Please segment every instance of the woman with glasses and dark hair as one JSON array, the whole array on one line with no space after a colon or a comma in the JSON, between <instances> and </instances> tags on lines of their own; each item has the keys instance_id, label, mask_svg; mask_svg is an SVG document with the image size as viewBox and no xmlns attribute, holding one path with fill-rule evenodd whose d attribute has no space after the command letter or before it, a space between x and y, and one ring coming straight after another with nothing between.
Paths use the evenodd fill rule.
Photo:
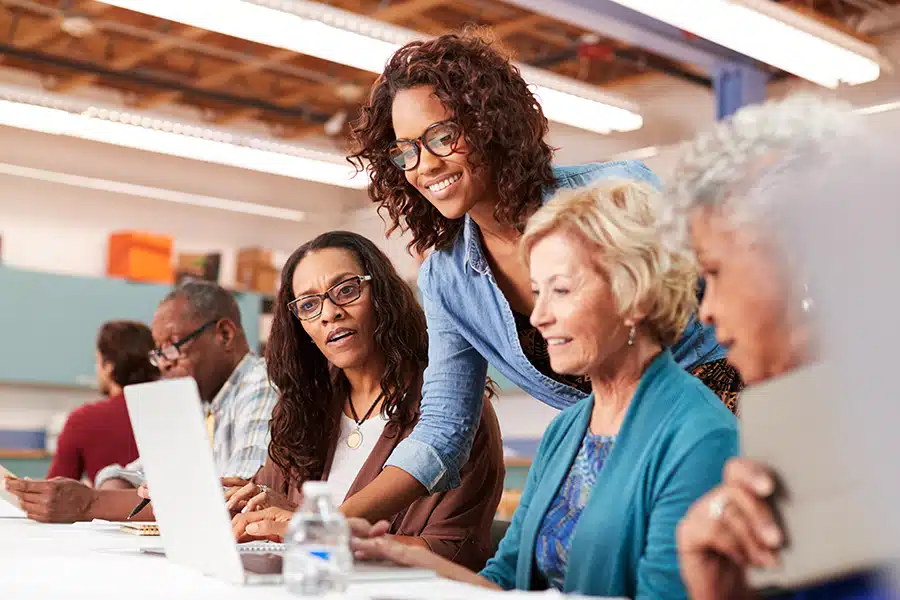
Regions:
<instances>
[{"instance_id":1,"label":"woman with glasses and dark hair","mask_svg":"<svg viewBox=\"0 0 900 600\"><path fill-rule=\"evenodd\" d=\"M103 324L98 333L96 347L96 374L98 386L106 398L75 409L69 416L58 438L56 450L47 478L63 477L79 480L83 477L92 482L99 470L111 464L127 464L138 458L138 449L133 435L123 392L124 386L152 381L159 377L159 372L147 357L154 345L150 329L142 323L129 321L115 321Z\"/></svg>"},{"instance_id":2,"label":"woman with glasses and dark hair","mask_svg":"<svg viewBox=\"0 0 900 600\"><path fill-rule=\"evenodd\" d=\"M427 336L425 318L412 290L400 277L389 260L371 241L351 232L327 232L297 249L285 264L266 355L269 375L281 394L273 414L268 462L248 486L229 492L229 509L245 511L234 518L237 539L282 537L291 515L299 503L302 483L308 480L327 480L338 502L371 492L366 487L385 467L385 462L397 444L409 434L417 422L422 378L427 363ZM499 426L489 400L483 403L480 425L474 435L474 453L462 470L460 487L424 498L401 498L402 508L389 515L389 532L401 541L428 548L446 558L479 569L490 555L490 529L502 490L504 471Z\"/></svg>"},{"instance_id":3,"label":"woman with glasses and dark hair","mask_svg":"<svg viewBox=\"0 0 900 600\"><path fill-rule=\"evenodd\" d=\"M354 149L350 159L370 175L369 197L390 215L394 228L410 229L413 249L420 254L432 251L419 272L419 285L429 330L429 367L424 378L421 421L411 436L397 447L388 464L400 469L386 472L374 484L385 492L402 488L406 494L424 494L454 488L459 482L459 468L470 454L473 426L477 423L488 363L530 396L560 410L588 397L592 384L585 378L560 374L551 369L546 342L528 320L535 304L528 272L518 255L518 244L527 219L560 189L584 187L599 179L622 178L647 182L659 189L659 179L642 163L630 161L563 167L552 165L552 149L545 140L549 127L538 100L514 66L492 46L473 34L451 35L406 44L394 54L373 88L353 129ZM671 348L677 364L698 376L731 406L740 380L725 363L725 350L717 345L712 330L692 317L685 331ZM365 504L358 500L345 507L348 514L375 519L396 508L386 503Z\"/></svg>"}]
</instances>

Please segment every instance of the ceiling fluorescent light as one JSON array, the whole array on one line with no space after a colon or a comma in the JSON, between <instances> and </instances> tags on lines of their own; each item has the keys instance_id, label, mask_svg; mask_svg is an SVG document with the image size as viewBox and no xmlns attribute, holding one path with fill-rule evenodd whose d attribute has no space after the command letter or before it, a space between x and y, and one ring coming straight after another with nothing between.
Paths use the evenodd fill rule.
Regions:
<instances>
[{"instance_id":1,"label":"ceiling fluorescent light","mask_svg":"<svg viewBox=\"0 0 900 600\"><path fill-rule=\"evenodd\" d=\"M616 3L731 49L752 58L826 87L835 88L842 83L853 85L869 82L879 78L882 58L873 46L770 0L612 0Z\"/></svg>"},{"instance_id":2,"label":"ceiling fluorescent light","mask_svg":"<svg viewBox=\"0 0 900 600\"><path fill-rule=\"evenodd\" d=\"M381 73L392 54L404 43L425 37L415 32L322 4L303 0L97 0L103 3L226 35L323 59L374 73ZM613 131L632 131L640 128L643 123L634 104L604 93L595 87L548 72L520 65L523 77L532 85L548 119L575 127L604 134Z\"/></svg>"},{"instance_id":3,"label":"ceiling fluorescent light","mask_svg":"<svg viewBox=\"0 0 900 600\"><path fill-rule=\"evenodd\" d=\"M210 196L194 194L173 190L91 177L82 176L6 163L0 163L0 174L94 190L196 206L276 219L298 222L306 220L306 213L302 211Z\"/></svg>"},{"instance_id":4,"label":"ceiling fluorescent light","mask_svg":"<svg viewBox=\"0 0 900 600\"><path fill-rule=\"evenodd\" d=\"M236 135L222 130L212 129L131 112L88 105L81 101L48 94L37 94L0 85L0 125L59 135L63 135L168 155L349 188L364 189L368 184L368 175L356 173L343 158L261 138Z\"/></svg>"}]
</instances>

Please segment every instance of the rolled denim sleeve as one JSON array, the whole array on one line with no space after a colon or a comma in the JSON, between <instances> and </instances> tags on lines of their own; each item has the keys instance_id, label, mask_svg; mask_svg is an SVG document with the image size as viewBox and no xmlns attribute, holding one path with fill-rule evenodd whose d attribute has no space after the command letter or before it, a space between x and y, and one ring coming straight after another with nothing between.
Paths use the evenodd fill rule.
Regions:
<instances>
[{"instance_id":1,"label":"rolled denim sleeve","mask_svg":"<svg viewBox=\"0 0 900 600\"><path fill-rule=\"evenodd\" d=\"M461 467L467 462L481 414L488 364L479 352L462 336L453 322L446 316L446 312L439 299L429 294L430 271L426 262L419 279L420 291L427 322L429 342L429 364L425 371L419 420L410 436L400 442L385 465L397 467L414 476L431 494L459 487Z\"/></svg>"}]
</instances>

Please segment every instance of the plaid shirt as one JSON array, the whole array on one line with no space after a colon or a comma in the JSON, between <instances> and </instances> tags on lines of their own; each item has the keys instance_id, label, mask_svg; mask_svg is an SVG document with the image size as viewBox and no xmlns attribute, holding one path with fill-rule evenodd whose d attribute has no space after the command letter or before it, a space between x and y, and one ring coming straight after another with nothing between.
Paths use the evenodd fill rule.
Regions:
<instances>
[{"instance_id":1,"label":"plaid shirt","mask_svg":"<svg viewBox=\"0 0 900 600\"><path fill-rule=\"evenodd\" d=\"M262 467L266 460L270 438L269 423L272 411L278 399L277 391L269 381L264 360L251 352L244 357L212 401L204 407L214 417L213 451L215 463L221 476L249 479ZM129 482L136 487L143 482L143 471L139 459L123 468L119 465L111 465L101 470L96 476L95 487L109 479L118 478Z\"/></svg>"}]
</instances>

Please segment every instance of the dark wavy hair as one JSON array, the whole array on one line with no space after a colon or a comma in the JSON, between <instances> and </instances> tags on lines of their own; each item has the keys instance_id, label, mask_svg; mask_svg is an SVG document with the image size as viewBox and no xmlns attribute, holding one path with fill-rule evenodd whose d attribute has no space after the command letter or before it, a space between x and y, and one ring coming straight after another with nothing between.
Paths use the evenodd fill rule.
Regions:
<instances>
[{"instance_id":1,"label":"dark wavy hair","mask_svg":"<svg viewBox=\"0 0 900 600\"><path fill-rule=\"evenodd\" d=\"M481 31L470 29L461 34L449 34L427 41L415 41L407 44L394 53L382 74L374 85L357 121L352 124L352 152L348 159L360 171L367 169L372 181L367 191L371 199L387 212L391 220L390 232L409 229L413 236L409 246L421 254L428 248L442 249L451 245L462 225L462 219L451 220L444 217L407 181L404 173L393 164L387 153L390 144L396 139L392 119L393 100L399 91L420 86L430 86L461 128L470 152L469 160L474 169L486 168L493 179L498 199L493 213L499 223L513 226L522 231L527 218L539 207L544 186L552 183L552 148L543 140L548 130L548 123L537 100L515 66L487 40Z\"/></svg>"},{"instance_id":2,"label":"dark wavy hair","mask_svg":"<svg viewBox=\"0 0 900 600\"><path fill-rule=\"evenodd\" d=\"M386 366L380 383L384 396L381 413L391 422L387 426L402 428L417 420L423 372L427 363L427 332L424 314L411 288L399 275L388 257L367 238L351 232L337 231L321 235L301 246L288 259L282 271L280 289L275 303L273 324L265 352L269 377L280 393L280 398L272 414L269 456L289 479L299 484L304 480L321 478L327 456L337 439L342 406L349 393L349 385L341 371L333 369L286 305L294 299L292 281L296 267L309 253L328 248L344 249L352 253L366 274L371 276L371 295L377 323L374 334L376 350L384 355Z\"/></svg>"},{"instance_id":3,"label":"dark wavy hair","mask_svg":"<svg viewBox=\"0 0 900 600\"><path fill-rule=\"evenodd\" d=\"M150 329L143 323L132 321L112 321L102 324L97 336L96 347L103 360L112 364L111 378L120 387L157 380L160 374L157 368L150 363L149 354L155 346Z\"/></svg>"}]
</instances>

